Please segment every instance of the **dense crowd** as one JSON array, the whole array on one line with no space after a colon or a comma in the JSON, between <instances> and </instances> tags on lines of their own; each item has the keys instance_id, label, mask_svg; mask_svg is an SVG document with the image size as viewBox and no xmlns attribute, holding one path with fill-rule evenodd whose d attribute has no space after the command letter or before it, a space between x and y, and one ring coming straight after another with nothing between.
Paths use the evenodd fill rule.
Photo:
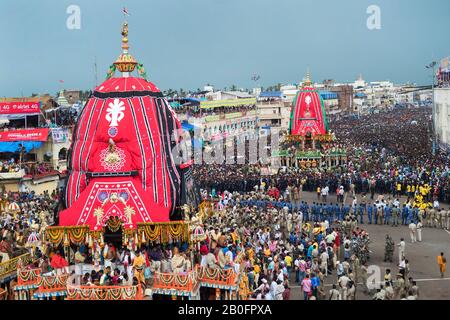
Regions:
<instances>
[{"instance_id":1,"label":"dense crowd","mask_svg":"<svg viewBox=\"0 0 450 320\"><path fill-rule=\"evenodd\" d=\"M301 288L304 299L356 300L357 284L362 281L364 294L373 299L416 299L420 296L417 284L411 276L403 238L398 245L398 274L394 276L388 268L380 286L370 287L366 283L370 256L370 236L364 228L365 224L408 226L412 242L422 241L415 237L423 227L450 229L450 212L443 203L449 202L449 158L443 154L431 155L426 141L429 137L426 127L427 110L401 109L365 118L332 120L331 124L340 147L347 146L348 164L335 168L283 168L273 175L268 174L264 165L195 165L196 184L202 188L201 196L214 204L214 212L201 222L207 237L196 246L190 246L186 243L157 244L125 247L109 241L102 246L93 243L54 248L42 245L43 229L54 222L54 211L59 201L56 193L39 195L32 193L4 193L2 200L2 212L0 252L3 262L28 250L36 257L35 265L45 274L74 273L80 275L82 285L109 285L140 284L150 288L156 273L189 273L197 265L213 269L231 270L239 275L239 298L261 300L289 300L294 283ZM385 257L392 262L393 243L387 241ZM306 190L317 193L317 200L306 201L303 194ZM331 278L332 288L325 291L326 278ZM445 272L445 258L441 256L441 275ZM18 209L10 208L11 203L17 203Z\"/></svg>"},{"instance_id":2,"label":"dense crowd","mask_svg":"<svg viewBox=\"0 0 450 320\"><path fill-rule=\"evenodd\" d=\"M330 193L334 193L341 184L346 192L351 191L358 193L370 193L372 200L374 194L410 195L421 187L431 187L430 196L442 202L450 203L450 171L449 156L441 153L431 155L430 136L428 129L429 109L399 109L359 118L348 118L331 121L330 125L337 138L336 144L340 147L346 146L347 156L347 164L332 168L288 168L280 169L278 174L270 176L262 176L262 164L251 165L247 164L237 165L216 164L197 165L195 169L196 179L200 185L210 190L221 191L250 191L263 180L267 184L275 186L283 192L289 186L294 186L303 190L316 192L317 188L329 187ZM248 159L248 149L245 155Z\"/></svg>"},{"instance_id":3,"label":"dense crowd","mask_svg":"<svg viewBox=\"0 0 450 320\"><path fill-rule=\"evenodd\" d=\"M5 262L11 258L27 251L31 243L37 246L40 239L42 239L43 231L46 226L53 224L53 211L57 204L57 197L56 192L49 193L45 192L41 195L37 195L33 192L19 193L6 192L2 194L1 205L1 237L2 245L0 249L0 253L2 257L1 262Z\"/></svg>"},{"instance_id":4,"label":"dense crowd","mask_svg":"<svg viewBox=\"0 0 450 320\"><path fill-rule=\"evenodd\" d=\"M256 110L256 105L244 105L242 106L223 106L212 108L200 108L200 106L182 106L175 109L176 113L186 114L189 117L201 117L219 115L223 115L228 113L241 112L247 112L252 110Z\"/></svg>"},{"instance_id":5,"label":"dense crowd","mask_svg":"<svg viewBox=\"0 0 450 320\"><path fill-rule=\"evenodd\" d=\"M54 170L53 166L47 162L38 162L22 161L21 163L18 159L12 158L8 160L0 160L0 173L16 173L23 169L26 175L37 175L44 174L50 172Z\"/></svg>"},{"instance_id":6,"label":"dense crowd","mask_svg":"<svg viewBox=\"0 0 450 320\"><path fill-rule=\"evenodd\" d=\"M55 127L70 126L74 126L78 118L79 113L77 109L73 108L60 108L54 111L46 113L46 121L43 121L42 124L43 127L48 127L52 128Z\"/></svg>"}]
</instances>

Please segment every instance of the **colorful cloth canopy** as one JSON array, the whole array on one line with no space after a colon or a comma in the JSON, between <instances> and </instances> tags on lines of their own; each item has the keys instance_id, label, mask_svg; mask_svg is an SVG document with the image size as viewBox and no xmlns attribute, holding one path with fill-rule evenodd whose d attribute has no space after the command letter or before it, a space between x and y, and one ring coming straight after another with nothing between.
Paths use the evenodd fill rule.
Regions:
<instances>
[{"instance_id":1,"label":"colorful cloth canopy","mask_svg":"<svg viewBox=\"0 0 450 320\"><path fill-rule=\"evenodd\" d=\"M183 175L184 170L176 163L172 153L181 131L181 125L172 109L158 88L152 83L141 78L129 77L109 78L96 89L83 109L74 132L70 154L69 171L70 175L67 182L65 193L65 204L67 209L61 212L59 222L60 226L77 225L89 225L91 230L98 230L105 226L110 217L118 217L126 228L135 228L138 222L163 222L173 218L176 207L180 205L181 186L184 182Z\"/></svg>"},{"instance_id":2,"label":"colorful cloth canopy","mask_svg":"<svg viewBox=\"0 0 450 320\"><path fill-rule=\"evenodd\" d=\"M323 101L318 91L311 87L307 86L302 88L297 94L293 101L293 106L291 112L289 130L291 135L297 135L304 136L309 133L313 136L318 135L324 135L328 130L328 125L326 119L326 115Z\"/></svg>"}]
</instances>

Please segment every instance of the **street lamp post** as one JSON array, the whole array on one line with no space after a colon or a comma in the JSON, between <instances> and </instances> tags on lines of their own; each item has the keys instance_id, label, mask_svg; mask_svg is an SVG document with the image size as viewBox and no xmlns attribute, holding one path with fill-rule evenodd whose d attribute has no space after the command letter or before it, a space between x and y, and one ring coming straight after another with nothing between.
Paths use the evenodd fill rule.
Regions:
<instances>
[{"instance_id":1,"label":"street lamp post","mask_svg":"<svg viewBox=\"0 0 450 320\"><path fill-rule=\"evenodd\" d=\"M435 67L438 63L436 61L432 61L429 65L426 66L427 69L431 69L432 71L432 155L434 156L436 153L437 141L437 137L435 121L435 103L434 94L435 74Z\"/></svg>"}]
</instances>

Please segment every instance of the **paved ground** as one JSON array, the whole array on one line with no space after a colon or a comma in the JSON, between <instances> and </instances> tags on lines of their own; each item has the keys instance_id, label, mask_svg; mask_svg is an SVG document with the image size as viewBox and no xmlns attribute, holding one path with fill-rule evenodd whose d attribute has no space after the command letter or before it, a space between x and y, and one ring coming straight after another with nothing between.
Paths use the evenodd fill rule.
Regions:
<instances>
[{"instance_id":1,"label":"paved ground","mask_svg":"<svg viewBox=\"0 0 450 320\"><path fill-rule=\"evenodd\" d=\"M440 277L439 269L436 262L437 257L442 251L448 260L450 257L450 232L444 229L428 228L424 228L422 232L422 243L411 244L409 234L409 230L407 226L403 226L395 227L383 225L372 225L364 224L359 226L368 231L371 239L370 249L372 253L369 265L376 265L380 267L382 278L386 268L390 268L393 275L397 274L398 270L398 252L396 247L394 254L394 263L383 263L384 255L385 235L389 234L393 239L396 245L400 240L400 238L404 238L406 242L406 257L409 261L411 271L410 274L417 282L421 300L432 299L445 300L450 298L450 271L448 271L443 280ZM295 282L291 281L292 290L291 299L303 299L303 295L301 289L295 286ZM337 276L334 274L325 280L326 290L326 294L331 289L331 285L336 282ZM310 202L318 200L315 194L305 192L303 196L304 200ZM357 299L368 299L372 298L363 293L358 285L357 295ZM336 201L336 196L331 196L330 200ZM296 280L293 276L292 280Z\"/></svg>"}]
</instances>

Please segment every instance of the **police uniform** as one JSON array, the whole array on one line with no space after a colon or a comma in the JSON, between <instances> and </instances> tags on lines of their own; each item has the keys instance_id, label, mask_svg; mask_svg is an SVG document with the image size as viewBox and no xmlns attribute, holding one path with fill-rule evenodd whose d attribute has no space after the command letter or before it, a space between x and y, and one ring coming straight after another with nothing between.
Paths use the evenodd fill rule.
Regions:
<instances>
[{"instance_id":1,"label":"police uniform","mask_svg":"<svg viewBox=\"0 0 450 320\"><path fill-rule=\"evenodd\" d=\"M393 261L394 243L391 237L387 236L386 238L385 251L384 262L391 261L389 262L393 262Z\"/></svg>"}]
</instances>

